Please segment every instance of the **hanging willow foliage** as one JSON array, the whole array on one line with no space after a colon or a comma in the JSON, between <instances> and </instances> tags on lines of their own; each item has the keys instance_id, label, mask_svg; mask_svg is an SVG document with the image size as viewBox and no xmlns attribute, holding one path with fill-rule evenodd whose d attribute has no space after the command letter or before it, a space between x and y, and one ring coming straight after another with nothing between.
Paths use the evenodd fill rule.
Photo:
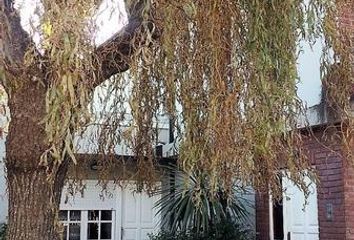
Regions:
<instances>
[{"instance_id":1,"label":"hanging willow foliage","mask_svg":"<svg viewBox=\"0 0 354 240\"><path fill-rule=\"evenodd\" d=\"M44 12L42 16L41 30L43 38L41 46L45 52L45 60L48 67L46 73L50 78L46 101L47 115L44 120L46 124L47 139L50 144L50 148L42 155L42 162L46 165L48 154L61 163L67 154L76 163L73 147L73 139L74 135L79 128L87 123L90 117L87 107L91 99L90 93L95 76L92 73L92 58L89 53L94 49L90 37L90 23L87 19L90 17L95 6L95 2L83 0L81 1L42 1Z\"/></svg>"},{"instance_id":2,"label":"hanging willow foliage","mask_svg":"<svg viewBox=\"0 0 354 240\"><path fill-rule=\"evenodd\" d=\"M353 51L354 29L350 23L353 18L354 2L346 0L342 0L340 1L336 1L336 8L329 8L326 15L323 26L326 39L326 46L323 52L323 72L322 85L325 86L325 100L330 108L335 112L336 118L340 120L341 123L340 130L344 147L343 148L344 156L349 166L352 167L354 162L353 141L354 120L353 116L354 90Z\"/></svg>"},{"instance_id":3,"label":"hanging willow foliage","mask_svg":"<svg viewBox=\"0 0 354 240\"><path fill-rule=\"evenodd\" d=\"M42 0L43 10L40 14L41 24L37 30L42 37L40 47L43 53L42 64L48 67L47 115L44 120L50 147L43 155L42 162L46 163L48 156L56 158L58 165L67 154L75 161L73 140L77 132L90 123L97 123L98 152L107 155L115 153L115 146L123 142L131 146L138 161L136 174L139 184L144 183L150 186L157 178L155 169L157 164L152 147L157 141L158 118L162 114L168 114L178 130L179 164L185 171L199 170L208 173L211 191L217 191L219 185L231 191L236 179L259 190L271 189L275 195L280 195L279 171L288 169L288 176L307 192L303 179L307 176L314 177L302 145L302 138L297 129L299 116L303 113L302 104L296 93L296 84L298 80L297 61L300 49L300 41L305 40L312 43L323 33L326 38L322 68L326 75L334 62L339 62L340 67L336 68L341 77L335 84L325 77L332 101L341 111L341 118L349 121L345 132L350 136L354 122L349 115L349 98L352 93L352 59L349 53L351 39L339 25L338 16L344 4L351 1L305 0L155 0L125 1L129 19L138 20L139 26L134 36L130 38L124 51L113 47L104 53L96 54L98 48L94 47L95 28L93 17L101 1L74 0L62 1ZM103 97L99 97L101 114L95 114L94 91L101 79L109 76L107 67L117 64L122 72L129 68L127 73L114 76L107 82ZM32 49L26 54L29 67L37 57L37 52ZM122 51L121 57L103 61L102 56L110 56L115 51ZM123 36L118 41L127 41Z\"/></svg>"}]
</instances>

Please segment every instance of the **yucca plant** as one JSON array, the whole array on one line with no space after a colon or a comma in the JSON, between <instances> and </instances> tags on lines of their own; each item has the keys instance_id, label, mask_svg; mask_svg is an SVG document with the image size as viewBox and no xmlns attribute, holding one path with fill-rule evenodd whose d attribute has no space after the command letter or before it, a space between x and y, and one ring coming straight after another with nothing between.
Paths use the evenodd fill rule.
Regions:
<instances>
[{"instance_id":1,"label":"yucca plant","mask_svg":"<svg viewBox=\"0 0 354 240\"><path fill-rule=\"evenodd\" d=\"M219 224L226 221L233 220L241 222L246 221L248 216L246 208L247 201L239 196L241 192L245 193L245 189L241 188L235 182L232 194L227 194L220 184L216 195L212 195L209 187L209 176L201 171L195 171L188 173L175 166L168 166L163 169L165 169L170 181L169 186L163 188L159 192L162 196L155 206L161 216L161 224L163 228L169 231L184 231L192 229L197 232L205 232Z\"/></svg>"}]
</instances>

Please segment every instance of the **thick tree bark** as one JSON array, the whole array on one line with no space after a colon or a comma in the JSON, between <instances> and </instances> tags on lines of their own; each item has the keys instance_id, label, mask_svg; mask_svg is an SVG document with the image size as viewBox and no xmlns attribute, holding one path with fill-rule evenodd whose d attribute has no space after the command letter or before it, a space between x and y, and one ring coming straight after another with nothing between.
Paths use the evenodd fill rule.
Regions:
<instances>
[{"instance_id":1,"label":"thick tree bark","mask_svg":"<svg viewBox=\"0 0 354 240\"><path fill-rule=\"evenodd\" d=\"M26 51L32 44L27 34L21 27L19 15L13 10L13 0L0 0L0 68L3 67L6 72L6 79L0 79L4 85L9 97L8 101L11 120L9 126L9 133L6 140L6 165L9 202L7 239L26 240L49 239L59 240L58 228L55 222L55 216L59 206L60 196L66 173L66 163L58 168L51 163L46 166L40 166L40 157L47 148L45 127L43 121L46 113L45 102L47 88L43 85L44 79L41 69L24 68L23 59ZM35 82L34 75L38 76ZM38 77L42 80L38 82Z\"/></svg>"},{"instance_id":2,"label":"thick tree bark","mask_svg":"<svg viewBox=\"0 0 354 240\"><path fill-rule=\"evenodd\" d=\"M55 217L59 206L62 187L65 174L62 174L53 182L47 180L47 174L45 169L36 169L32 171L22 171L17 169L15 170L9 170L8 179L9 203L9 212L7 240L59 240L59 236L60 227Z\"/></svg>"},{"instance_id":3,"label":"thick tree bark","mask_svg":"<svg viewBox=\"0 0 354 240\"><path fill-rule=\"evenodd\" d=\"M54 240L59 239L59 229L55 216L59 207L61 191L63 186L67 169L67 163L62 163L58 168L53 162L43 167L40 163L40 157L47 147L45 127L43 121L45 114L45 98L46 88L41 84L37 82L26 82L31 80L24 79L22 84L9 96L9 106L11 110L11 121L9 127L9 133L6 143L6 158L7 178L9 198L9 216L7 240L32 240L43 239Z\"/></svg>"}]
</instances>

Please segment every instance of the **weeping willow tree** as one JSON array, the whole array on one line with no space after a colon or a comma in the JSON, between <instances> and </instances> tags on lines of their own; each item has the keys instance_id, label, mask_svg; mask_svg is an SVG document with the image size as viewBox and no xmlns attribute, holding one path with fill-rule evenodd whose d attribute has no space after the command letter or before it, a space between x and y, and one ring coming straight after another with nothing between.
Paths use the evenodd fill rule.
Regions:
<instances>
[{"instance_id":1,"label":"weeping willow tree","mask_svg":"<svg viewBox=\"0 0 354 240\"><path fill-rule=\"evenodd\" d=\"M296 62L300 50L299 42L305 40L313 43L318 36L325 35L322 69L324 75L333 63L339 64L335 74L341 78L335 83L325 80L343 121L344 140L350 147L353 125L348 100L352 92L351 31L341 25L341 14L349 14L354 4L344 0L225 0L221 1L189 0L131 0L124 2L129 20L123 29L117 29L117 33L101 45L94 44L97 31L93 17L103 2L98 0L40 0L36 14L40 24L32 27L31 35L23 29L19 13L15 10L13 0L0 0L0 80L7 94L11 117L6 144L6 163L9 198L9 216L8 239L58 239L60 227L55 223L60 197L69 163L76 163L74 138L90 124L98 121L93 113L94 89L105 83L111 98L101 101L109 110L99 120L97 134L100 154L107 156L114 153L114 148L122 139L131 146L137 160L136 182L150 187L156 179L156 162L152 148L156 141L156 123L159 113L168 114L178 130L179 156L178 164L187 172L197 169L208 174L211 193L216 193L220 184L228 193L236 180L259 190L270 190L276 195L281 193L278 178L279 170L287 168L291 179L306 191L304 176L313 175L313 171L301 171L310 167L306 159L297 123L303 107L296 93L297 71ZM120 131L127 111L131 114L130 125L124 132ZM39 41L35 42L32 36L37 36Z\"/></svg>"}]
</instances>

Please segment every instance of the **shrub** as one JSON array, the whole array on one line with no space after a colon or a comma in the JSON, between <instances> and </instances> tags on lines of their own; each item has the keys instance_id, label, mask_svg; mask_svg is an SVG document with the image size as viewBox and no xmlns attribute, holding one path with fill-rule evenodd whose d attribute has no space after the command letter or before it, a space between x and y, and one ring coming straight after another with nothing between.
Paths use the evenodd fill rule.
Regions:
<instances>
[{"instance_id":1,"label":"shrub","mask_svg":"<svg viewBox=\"0 0 354 240\"><path fill-rule=\"evenodd\" d=\"M230 222L225 222L217 224L213 226L208 230L204 232L193 230L189 230L176 232L162 231L155 235L150 235L150 240L247 240L252 239L250 234L247 230L243 230L240 225L234 222L228 221Z\"/></svg>"}]
</instances>

